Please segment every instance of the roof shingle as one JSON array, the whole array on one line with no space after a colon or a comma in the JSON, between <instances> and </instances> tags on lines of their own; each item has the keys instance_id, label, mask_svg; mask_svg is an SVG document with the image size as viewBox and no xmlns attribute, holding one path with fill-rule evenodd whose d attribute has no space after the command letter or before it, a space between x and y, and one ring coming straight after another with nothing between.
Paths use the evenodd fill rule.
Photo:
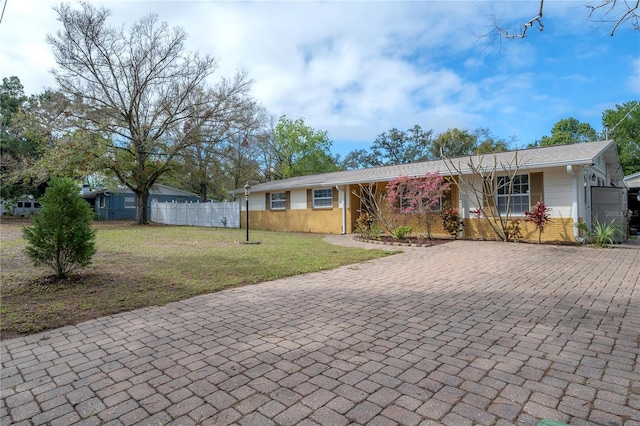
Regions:
<instances>
[{"instance_id":1,"label":"roof shingle","mask_svg":"<svg viewBox=\"0 0 640 426\"><path fill-rule=\"evenodd\" d=\"M475 165L480 164L486 168L492 168L495 160L499 169L514 163L516 156L519 168L523 170L553 166L570 165L589 165L595 162L596 158L605 151L613 149L617 161L617 154L613 140L586 143L552 146L502 152L494 154L488 154L453 158L449 160L464 174L471 173L468 163L472 160ZM387 181L400 176L423 176L429 173L439 172L445 174L458 174L453 170L449 171L452 163L442 160L431 161L344 171L296 177L259 184L252 187L250 191L261 192L283 190L296 188L331 187L338 185ZM233 193L243 193L241 188Z\"/></svg>"}]
</instances>

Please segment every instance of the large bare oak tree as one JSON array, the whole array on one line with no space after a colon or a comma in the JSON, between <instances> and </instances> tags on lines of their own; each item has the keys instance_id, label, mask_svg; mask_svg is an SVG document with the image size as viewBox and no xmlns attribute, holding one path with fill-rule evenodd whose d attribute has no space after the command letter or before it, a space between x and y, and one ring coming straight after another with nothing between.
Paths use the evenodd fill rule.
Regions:
<instances>
[{"instance_id":1,"label":"large bare oak tree","mask_svg":"<svg viewBox=\"0 0 640 426\"><path fill-rule=\"evenodd\" d=\"M59 90L67 99L67 116L68 130L93 135L84 142L90 144L104 144L103 149L86 151L100 152L99 164L114 173L117 178L134 192L137 198L136 224L148 224L147 204L149 192L160 176L172 169L180 157L202 139L197 136L203 128L231 120L247 101L251 82L245 73L241 72L212 86L206 81L219 69L215 59L187 51L185 47L186 33L181 27L170 28L166 22L159 22L157 15L147 15L129 28L123 26L115 27L108 24L109 10L83 1L77 10L64 3L54 8L63 28L47 38L55 56L57 66L53 71Z\"/></svg>"}]
</instances>

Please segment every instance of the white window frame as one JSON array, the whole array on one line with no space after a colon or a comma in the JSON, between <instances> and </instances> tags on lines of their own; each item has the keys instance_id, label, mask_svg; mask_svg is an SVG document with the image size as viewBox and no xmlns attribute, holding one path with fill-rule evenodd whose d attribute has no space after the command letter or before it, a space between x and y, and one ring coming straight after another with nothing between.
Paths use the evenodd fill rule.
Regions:
<instances>
[{"instance_id":1,"label":"white window frame","mask_svg":"<svg viewBox=\"0 0 640 426\"><path fill-rule=\"evenodd\" d=\"M136 207L136 203L135 196L124 196L124 208L127 209L135 209Z\"/></svg>"},{"instance_id":2,"label":"white window frame","mask_svg":"<svg viewBox=\"0 0 640 426\"><path fill-rule=\"evenodd\" d=\"M429 211L434 212L441 212L442 210L443 201L443 197L441 194L438 198L438 202L436 206L435 206Z\"/></svg>"},{"instance_id":3,"label":"white window frame","mask_svg":"<svg viewBox=\"0 0 640 426\"><path fill-rule=\"evenodd\" d=\"M313 200L312 205L314 209L324 209L322 208L328 209L333 207L333 188L324 188L322 189L313 189L312 196ZM328 196L326 194L328 190Z\"/></svg>"},{"instance_id":4,"label":"white window frame","mask_svg":"<svg viewBox=\"0 0 640 426\"><path fill-rule=\"evenodd\" d=\"M513 177L514 182L511 195L510 210L509 214L518 216L519 215L524 215L525 212L530 210L530 178L529 174L520 174ZM509 176L499 176L497 179L497 186L496 204L501 214L507 214L506 207L509 196ZM526 177L526 183L521 182L523 177ZM514 206L518 206L518 210L514 210ZM517 200L517 204L513 202Z\"/></svg>"},{"instance_id":5,"label":"white window frame","mask_svg":"<svg viewBox=\"0 0 640 426\"><path fill-rule=\"evenodd\" d=\"M270 193L270 210L285 210L286 208L286 192L276 192L274 193Z\"/></svg>"},{"instance_id":6,"label":"white window frame","mask_svg":"<svg viewBox=\"0 0 640 426\"><path fill-rule=\"evenodd\" d=\"M101 208L105 208L105 203L106 205L105 199L106 201L106 196L102 195L104 196L99 197L99 203L98 207Z\"/></svg>"}]
</instances>

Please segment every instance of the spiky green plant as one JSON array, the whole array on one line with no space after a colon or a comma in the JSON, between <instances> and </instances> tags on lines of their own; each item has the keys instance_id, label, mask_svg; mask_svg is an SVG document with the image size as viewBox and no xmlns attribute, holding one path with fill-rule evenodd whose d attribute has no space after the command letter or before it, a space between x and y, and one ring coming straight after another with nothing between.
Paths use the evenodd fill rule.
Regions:
<instances>
[{"instance_id":1,"label":"spiky green plant","mask_svg":"<svg viewBox=\"0 0 640 426\"><path fill-rule=\"evenodd\" d=\"M614 244L616 240L624 235L622 228L613 220L609 222L601 222L595 217L592 222L592 226L590 231L584 223L583 223L573 225L585 232L585 243L594 245L600 248L603 248L610 244Z\"/></svg>"}]
</instances>

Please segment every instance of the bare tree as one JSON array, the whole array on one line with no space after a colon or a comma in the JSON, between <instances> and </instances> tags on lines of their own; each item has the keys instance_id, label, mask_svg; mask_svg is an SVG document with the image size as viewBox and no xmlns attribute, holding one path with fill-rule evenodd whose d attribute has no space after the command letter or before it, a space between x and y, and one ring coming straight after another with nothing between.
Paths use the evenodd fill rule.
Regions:
<instances>
[{"instance_id":1,"label":"bare tree","mask_svg":"<svg viewBox=\"0 0 640 426\"><path fill-rule=\"evenodd\" d=\"M543 16L544 0L540 0L539 9L538 14L523 25L522 31L518 33L510 33L506 30L501 28L497 25L497 22L494 17L494 24L497 31L502 34L504 38L525 38L527 32L529 28L537 27L538 31L543 31L544 25L542 20Z\"/></svg>"},{"instance_id":2,"label":"bare tree","mask_svg":"<svg viewBox=\"0 0 640 426\"><path fill-rule=\"evenodd\" d=\"M257 134L255 139L257 148L257 154L255 157L259 165L259 171L257 181L262 183L271 181L277 179L277 157L274 146L275 146L274 138L276 123L276 117L272 115L266 118L263 129Z\"/></svg>"},{"instance_id":3,"label":"bare tree","mask_svg":"<svg viewBox=\"0 0 640 426\"><path fill-rule=\"evenodd\" d=\"M255 150L255 134L260 130L265 109L248 99L240 102L225 119L205 123L199 130L190 133L192 138L198 139L193 145L188 147L184 154L181 162L182 168L177 174L173 174L177 180L199 194L202 202L206 201L210 195L217 199L225 199L227 195L227 185L231 190L236 189L248 180L255 179L256 170L251 159L252 150Z\"/></svg>"},{"instance_id":4,"label":"bare tree","mask_svg":"<svg viewBox=\"0 0 640 426\"><path fill-rule=\"evenodd\" d=\"M465 195L473 201L477 207L472 213L479 217L484 219L497 238L503 241L510 241L514 235L511 222L511 205L514 182L522 165L517 151L515 151L514 157L506 163L500 162L495 154L470 156L468 162L464 164L453 159L445 159L445 163L451 175L457 175L457 180L453 180L458 187L461 194ZM498 205L497 200L499 192L506 195L504 205Z\"/></svg>"},{"instance_id":5,"label":"bare tree","mask_svg":"<svg viewBox=\"0 0 640 426\"><path fill-rule=\"evenodd\" d=\"M629 22L634 30L640 30L639 20L640 18L640 0L605 0L595 1L589 0L585 6L588 10L587 19L596 22L611 25L610 36L613 36L622 23ZM525 38L530 28L537 28L539 32L544 30L543 16L544 6L544 0L539 0L539 6L537 15L522 25L522 30L515 32L511 32L499 25L494 14L493 21L494 29L488 36L494 39L499 38L513 39L516 38Z\"/></svg>"},{"instance_id":6,"label":"bare tree","mask_svg":"<svg viewBox=\"0 0 640 426\"><path fill-rule=\"evenodd\" d=\"M259 148L258 139L263 134L267 120L267 114L264 107L254 104L251 108L247 108L243 113L238 124L238 128L225 141L223 153L223 168L228 185L232 189L237 189L243 186L247 181L259 181L259 165L256 159L259 154Z\"/></svg>"},{"instance_id":7,"label":"bare tree","mask_svg":"<svg viewBox=\"0 0 640 426\"><path fill-rule=\"evenodd\" d=\"M356 196L360 201L360 206L359 210L360 215L368 215L375 224L379 225L388 232L391 233L395 227L394 221L391 217L392 215L388 208L383 194L378 191L378 185L375 183L370 183L366 184L359 184L357 189L352 190L352 194Z\"/></svg>"},{"instance_id":8,"label":"bare tree","mask_svg":"<svg viewBox=\"0 0 640 426\"><path fill-rule=\"evenodd\" d=\"M168 23L160 23L156 15L147 15L129 29L123 27L110 27L107 23L110 11L83 1L78 11L65 4L54 8L64 29L46 38L53 50L57 65L53 73L60 90L69 102L66 114L73 119L72 126L93 135L89 143L103 144L105 153L100 158L102 167L109 170L137 195L136 224L148 224L147 203L149 191L159 178L174 167L176 161L187 149L201 141L196 135L207 124L225 122L246 99L251 82L245 73L238 73L234 78L224 79L212 89L206 81L219 68L212 57L187 52L184 45L187 35L182 27L169 28Z\"/></svg>"},{"instance_id":9,"label":"bare tree","mask_svg":"<svg viewBox=\"0 0 640 426\"><path fill-rule=\"evenodd\" d=\"M599 4L586 6L589 10L588 19L593 20L600 12L603 16L597 21L605 23L609 23L613 25L609 36L613 36L618 27L625 22L630 22L634 30L639 30L640 8L640 0L601 0Z\"/></svg>"}]
</instances>

